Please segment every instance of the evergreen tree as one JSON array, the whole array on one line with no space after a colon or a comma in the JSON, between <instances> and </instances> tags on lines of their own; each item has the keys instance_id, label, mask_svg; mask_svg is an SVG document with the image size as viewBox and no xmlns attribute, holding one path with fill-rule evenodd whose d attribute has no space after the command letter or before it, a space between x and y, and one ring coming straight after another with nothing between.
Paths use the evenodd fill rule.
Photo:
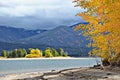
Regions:
<instances>
[{"instance_id":1,"label":"evergreen tree","mask_svg":"<svg viewBox=\"0 0 120 80\"><path fill-rule=\"evenodd\" d=\"M4 50L2 52L2 57L7 57L7 52L8 51Z\"/></svg>"},{"instance_id":2,"label":"evergreen tree","mask_svg":"<svg viewBox=\"0 0 120 80\"><path fill-rule=\"evenodd\" d=\"M64 52L64 51L61 47L59 50L59 55L65 57L69 56L68 55L68 54Z\"/></svg>"},{"instance_id":3,"label":"evergreen tree","mask_svg":"<svg viewBox=\"0 0 120 80\"><path fill-rule=\"evenodd\" d=\"M26 50L24 49L17 49L18 58L19 57L25 57L27 54Z\"/></svg>"},{"instance_id":4,"label":"evergreen tree","mask_svg":"<svg viewBox=\"0 0 120 80\"><path fill-rule=\"evenodd\" d=\"M51 49L48 47L47 49L46 47L45 53L45 57L53 57Z\"/></svg>"},{"instance_id":5,"label":"evergreen tree","mask_svg":"<svg viewBox=\"0 0 120 80\"><path fill-rule=\"evenodd\" d=\"M8 54L7 58L12 58L12 51L9 51Z\"/></svg>"},{"instance_id":6,"label":"evergreen tree","mask_svg":"<svg viewBox=\"0 0 120 80\"><path fill-rule=\"evenodd\" d=\"M18 57L18 53L16 48L15 50L12 51L12 58L17 58Z\"/></svg>"},{"instance_id":7,"label":"evergreen tree","mask_svg":"<svg viewBox=\"0 0 120 80\"><path fill-rule=\"evenodd\" d=\"M59 54L56 49L52 48L51 51L52 51L52 55L55 57L58 57L59 55Z\"/></svg>"},{"instance_id":8,"label":"evergreen tree","mask_svg":"<svg viewBox=\"0 0 120 80\"><path fill-rule=\"evenodd\" d=\"M61 47L59 50L59 54L61 57L64 53L64 51Z\"/></svg>"},{"instance_id":9,"label":"evergreen tree","mask_svg":"<svg viewBox=\"0 0 120 80\"><path fill-rule=\"evenodd\" d=\"M25 57L27 55L27 51L24 49L22 49L22 53L23 53L22 57Z\"/></svg>"}]
</instances>

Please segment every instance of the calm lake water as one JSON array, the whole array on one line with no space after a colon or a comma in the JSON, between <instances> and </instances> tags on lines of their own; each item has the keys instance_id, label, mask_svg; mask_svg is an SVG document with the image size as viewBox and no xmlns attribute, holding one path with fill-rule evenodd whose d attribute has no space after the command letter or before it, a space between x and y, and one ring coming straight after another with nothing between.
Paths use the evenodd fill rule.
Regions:
<instances>
[{"instance_id":1,"label":"calm lake water","mask_svg":"<svg viewBox=\"0 0 120 80\"><path fill-rule=\"evenodd\" d=\"M22 60L0 60L0 76L2 76L8 74L20 73L25 72L30 72L39 71L43 71L58 70L70 68L74 68L85 67L92 66L96 64L96 60L100 60L99 58L95 59L97 58L79 58L75 59L38 59Z\"/></svg>"}]
</instances>

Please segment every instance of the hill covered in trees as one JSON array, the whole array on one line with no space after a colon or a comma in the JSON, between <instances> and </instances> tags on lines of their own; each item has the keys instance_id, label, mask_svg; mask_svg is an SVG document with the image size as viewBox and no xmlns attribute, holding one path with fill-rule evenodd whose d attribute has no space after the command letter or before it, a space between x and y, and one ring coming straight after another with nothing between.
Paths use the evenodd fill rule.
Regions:
<instances>
[{"instance_id":1,"label":"hill covered in trees","mask_svg":"<svg viewBox=\"0 0 120 80\"><path fill-rule=\"evenodd\" d=\"M75 47L73 48L80 47L86 47L86 46L89 41L85 39L87 38L79 34L83 32L81 31L74 31L74 29L75 25L71 26L62 26L56 27L56 28L45 32L31 37L20 40L19 43L32 44L40 44L52 46L56 46L71 47ZM85 24L87 23L82 23Z\"/></svg>"},{"instance_id":2,"label":"hill covered in trees","mask_svg":"<svg viewBox=\"0 0 120 80\"><path fill-rule=\"evenodd\" d=\"M2 42L1 40L0 44L0 48L1 52L3 50L13 50L19 48L26 48L24 49L33 48L38 48L44 50L45 50L46 47L51 47L57 49L62 48L72 56L88 56L88 52L90 49L86 47L86 46L89 41L85 39L87 38L81 35L82 31L74 31L74 27L79 24L89 24L85 22L84 23L80 23L70 26L59 26L54 29L41 32L42 33L33 34L35 35L26 38L22 38L24 37L23 35L21 40L21 38L17 38L19 37L17 33L17 32L16 33L13 31L14 32L8 35L10 35L14 36L16 39L13 38L11 43L11 41L5 42L7 41ZM18 33L21 32L19 35L22 34L26 35L28 34L21 31L24 31L24 29L22 29L20 31L19 29ZM9 41L9 36L8 39ZM29 35L31 35L30 33ZM9 30L8 31L9 33ZM14 35L15 33L15 36ZM7 39L7 36L6 37Z\"/></svg>"},{"instance_id":3,"label":"hill covered in trees","mask_svg":"<svg viewBox=\"0 0 120 80\"><path fill-rule=\"evenodd\" d=\"M13 42L17 40L23 39L24 38L31 37L31 36L39 34L46 31L47 30L38 30L40 29L34 30L29 30L22 28L16 28L4 26L0 26L0 41L3 42Z\"/></svg>"}]
</instances>

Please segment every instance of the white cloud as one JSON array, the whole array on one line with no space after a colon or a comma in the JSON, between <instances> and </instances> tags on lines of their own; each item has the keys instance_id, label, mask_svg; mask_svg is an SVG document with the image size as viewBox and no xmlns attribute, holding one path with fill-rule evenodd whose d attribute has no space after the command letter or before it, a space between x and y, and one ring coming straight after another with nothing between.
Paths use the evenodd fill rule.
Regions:
<instances>
[{"instance_id":1,"label":"white cloud","mask_svg":"<svg viewBox=\"0 0 120 80\"><path fill-rule=\"evenodd\" d=\"M59 0L0 0L1 3L4 4L18 5L57 5L69 3L69 1L72 2L71 0L63 0L65 1Z\"/></svg>"},{"instance_id":2,"label":"white cloud","mask_svg":"<svg viewBox=\"0 0 120 80\"><path fill-rule=\"evenodd\" d=\"M59 0L0 0L0 6L1 4L0 11L0 12L3 16L3 14L11 16L18 16L18 17L20 16L33 15L33 13L40 13L37 11L42 10L44 10L42 9L46 10L46 12L50 11L50 12L58 14L56 13L59 12L62 10L63 10L63 14L65 13L64 11L68 10L66 11L70 11L72 9L73 11L73 5L71 0L63 0L65 1ZM71 13L73 13L72 10Z\"/></svg>"},{"instance_id":3,"label":"white cloud","mask_svg":"<svg viewBox=\"0 0 120 80\"><path fill-rule=\"evenodd\" d=\"M44 22L46 21L50 23L50 22L56 24L54 23L55 21L57 25L58 23L62 24L63 22L64 21L62 20L67 21L63 23L68 23L69 24L68 22L70 21L70 22L72 21L77 21L78 19L79 18L75 18L75 14L81 11L83 11L82 9L74 8L74 3L73 5L72 0L0 0L0 16L4 17L4 21L6 21L6 23L7 25L7 22L9 22L9 26L11 22L11 25L14 24L13 22L17 19L18 21L19 19L19 23L15 23L15 24L15 26L20 26L21 23L23 26L28 24L31 23L40 25L46 23ZM0 24L4 24L1 21L3 20L0 20ZM10 18L11 20L11 21L8 21L10 19L8 19L6 20L6 18ZM32 16L32 21L30 17L30 16ZM43 22L41 24L39 21ZM42 21L40 20L44 20L45 21ZM34 17L34 21L33 19ZM71 21L70 20L71 19L72 19ZM24 20L24 24L23 22ZM20 21L21 20L23 21Z\"/></svg>"}]
</instances>

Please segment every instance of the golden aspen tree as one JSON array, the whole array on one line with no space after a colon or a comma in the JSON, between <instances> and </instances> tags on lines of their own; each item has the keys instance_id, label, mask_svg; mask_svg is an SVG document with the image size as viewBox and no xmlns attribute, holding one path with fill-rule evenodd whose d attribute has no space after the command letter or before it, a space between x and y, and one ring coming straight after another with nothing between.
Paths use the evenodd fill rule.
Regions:
<instances>
[{"instance_id":1,"label":"golden aspen tree","mask_svg":"<svg viewBox=\"0 0 120 80\"><path fill-rule=\"evenodd\" d=\"M120 10L120 0L75 0L73 1L77 4L75 6L81 7L81 8L85 9L85 11L81 13L78 13L77 16L82 16L82 18L88 22L90 23L87 25L79 25L74 29L79 30L81 30L80 29L84 31L84 35L87 36L91 43L88 45L93 47L92 54L95 55L99 56L104 60L108 61L111 65L120 65L120 14L119 16Z\"/></svg>"},{"instance_id":2,"label":"golden aspen tree","mask_svg":"<svg viewBox=\"0 0 120 80\"><path fill-rule=\"evenodd\" d=\"M31 53L25 56L28 58L37 58L42 57L42 50L36 49L31 49L30 52Z\"/></svg>"}]
</instances>

